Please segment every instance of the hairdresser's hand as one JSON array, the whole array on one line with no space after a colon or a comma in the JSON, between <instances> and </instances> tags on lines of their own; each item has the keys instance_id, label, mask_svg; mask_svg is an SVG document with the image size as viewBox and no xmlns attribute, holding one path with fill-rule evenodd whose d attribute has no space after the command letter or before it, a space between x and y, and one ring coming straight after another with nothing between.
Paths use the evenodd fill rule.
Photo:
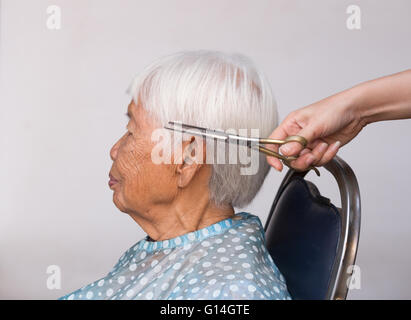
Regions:
<instances>
[{"instance_id":1,"label":"hairdresser's hand","mask_svg":"<svg viewBox=\"0 0 411 320\"><path fill-rule=\"evenodd\" d=\"M337 153L340 147L354 138L366 124L360 117L353 108L349 94L345 93L341 93L327 98L303 108L290 113L278 127L273 132L269 137L275 139L284 139L289 136L294 135L300 135L307 139L308 145L303 149L302 145L296 142L291 142L281 146L280 152L287 156L299 156L297 160L291 162L291 166L299 170L306 170L310 165L321 166L331 160ZM282 162L276 158L267 155L268 163L281 172L283 166ZM278 146L270 145L265 146L278 152Z\"/></svg>"},{"instance_id":2,"label":"hairdresser's hand","mask_svg":"<svg viewBox=\"0 0 411 320\"><path fill-rule=\"evenodd\" d=\"M300 144L296 142L287 143L280 148L280 152L287 156L299 156L297 160L291 162L291 166L299 170L306 170L310 165L321 166L328 162L336 155L339 148L353 139L367 124L379 121L411 118L411 69L365 82L289 114L269 137L273 139L284 139L292 135L300 135L307 139L308 144L304 151ZM268 163L278 170L282 171L283 165L280 160L267 156ZM267 148L278 151L278 146L266 145Z\"/></svg>"}]
</instances>

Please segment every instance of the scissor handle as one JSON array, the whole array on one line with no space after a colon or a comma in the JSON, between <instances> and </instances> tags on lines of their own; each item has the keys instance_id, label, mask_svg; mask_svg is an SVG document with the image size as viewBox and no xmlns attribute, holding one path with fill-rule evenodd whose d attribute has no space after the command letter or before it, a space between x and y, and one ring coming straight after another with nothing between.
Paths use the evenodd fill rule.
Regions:
<instances>
[{"instance_id":1,"label":"scissor handle","mask_svg":"<svg viewBox=\"0 0 411 320\"><path fill-rule=\"evenodd\" d=\"M314 167L316 166L311 166L306 169L308 170L300 170L292 167L289 161L283 161L284 164L291 169L296 171L298 172L302 172L312 170L314 170L318 177L319 175L320 177L320 173L318 169L318 168Z\"/></svg>"},{"instance_id":2,"label":"scissor handle","mask_svg":"<svg viewBox=\"0 0 411 320\"><path fill-rule=\"evenodd\" d=\"M277 158L283 161L284 164L291 169L292 169L299 172L303 171L307 171L305 170L300 170L296 169L291 166L290 162L297 159L296 157L292 156L285 156L272 150L266 148L260 145L257 145L258 150L263 153ZM320 172L315 166L311 166L306 169L308 170L314 170L318 177L319 175L320 177Z\"/></svg>"},{"instance_id":3,"label":"scissor handle","mask_svg":"<svg viewBox=\"0 0 411 320\"><path fill-rule=\"evenodd\" d=\"M287 137L284 141L284 144L290 142L297 142L301 144L304 148L306 147L308 143L306 139L304 137L297 135L293 135L295 136L291 136Z\"/></svg>"},{"instance_id":4,"label":"scissor handle","mask_svg":"<svg viewBox=\"0 0 411 320\"><path fill-rule=\"evenodd\" d=\"M296 142L300 143L303 147L306 147L308 143L307 144L307 140L304 137L296 135L292 136L287 137L285 140L272 139L268 138L262 138L258 141L261 143L266 144L281 144L279 145L285 144L291 142Z\"/></svg>"}]
</instances>

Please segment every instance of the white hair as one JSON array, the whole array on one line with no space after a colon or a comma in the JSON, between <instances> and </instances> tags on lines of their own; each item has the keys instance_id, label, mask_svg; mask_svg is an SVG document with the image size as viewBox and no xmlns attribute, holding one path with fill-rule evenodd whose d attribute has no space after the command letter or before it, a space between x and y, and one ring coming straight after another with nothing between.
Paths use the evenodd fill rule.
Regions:
<instances>
[{"instance_id":1,"label":"white hair","mask_svg":"<svg viewBox=\"0 0 411 320\"><path fill-rule=\"evenodd\" d=\"M240 54L229 54L217 51L197 50L199 51L185 51L159 58L147 67L132 82L128 91L132 96L135 103L140 99L141 104L163 127L170 121L177 121L198 126L223 130L232 129L258 128L260 137L268 137L277 125L277 106L270 85L262 73L258 71L250 59ZM264 154L260 154L258 172L253 175L241 175L240 170L240 164L211 164L212 171L209 183L210 200L217 206L231 205L240 208L250 203L259 190L270 168Z\"/></svg>"}]
</instances>

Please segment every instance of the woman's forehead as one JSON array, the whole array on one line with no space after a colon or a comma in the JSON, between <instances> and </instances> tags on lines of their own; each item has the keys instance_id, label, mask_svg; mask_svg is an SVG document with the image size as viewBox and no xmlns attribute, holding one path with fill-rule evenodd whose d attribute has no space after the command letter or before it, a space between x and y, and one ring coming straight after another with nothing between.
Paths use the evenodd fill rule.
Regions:
<instances>
[{"instance_id":1,"label":"woman's forehead","mask_svg":"<svg viewBox=\"0 0 411 320\"><path fill-rule=\"evenodd\" d=\"M130 119L130 123L134 123L136 125L140 127L145 126L149 126L149 127L153 126L156 127L154 120L147 110L146 110L139 101L137 105L133 100L129 103L128 108L127 115L128 115Z\"/></svg>"},{"instance_id":2,"label":"woman's forehead","mask_svg":"<svg viewBox=\"0 0 411 320\"><path fill-rule=\"evenodd\" d=\"M134 99L133 101L132 99L128 106L127 110L127 114L130 119L135 118L136 114L137 110L138 112L138 106L134 103Z\"/></svg>"},{"instance_id":3,"label":"woman's forehead","mask_svg":"<svg viewBox=\"0 0 411 320\"><path fill-rule=\"evenodd\" d=\"M144 114L142 114L144 111L140 103L136 104L135 103L133 99L129 104L127 110L127 114L130 120L133 121L138 121L138 119Z\"/></svg>"}]
</instances>

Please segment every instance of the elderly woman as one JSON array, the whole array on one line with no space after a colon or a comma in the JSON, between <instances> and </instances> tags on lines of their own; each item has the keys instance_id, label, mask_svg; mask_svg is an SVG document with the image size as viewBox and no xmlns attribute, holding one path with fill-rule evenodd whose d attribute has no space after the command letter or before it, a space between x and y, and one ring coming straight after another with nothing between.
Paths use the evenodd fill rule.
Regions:
<instances>
[{"instance_id":1,"label":"elderly woman","mask_svg":"<svg viewBox=\"0 0 411 320\"><path fill-rule=\"evenodd\" d=\"M262 154L257 157L258 167L253 174L243 174L240 163L212 163L215 161L198 161L191 152L172 152L173 162L159 164L153 160L153 151L156 145L152 134L172 120L210 128L229 129L259 129L260 136L268 136L277 124L276 106L269 84L255 68L249 59L241 55L209 51L182 52L161 58L146 68L143 73L134 80L129 90L133 98L128 107L129 120L126 132L112 148L110 154L113 161L109 184L113 192L113 201L120 211L128 213L148 235L126 250L109 274L59 299L291 299L285 281L265 247L264 230L258 217L246 212L234 212L234 207L244 207L254 198L261 186L270 168ZM192 143L192 139L181 142L184 150ZM210 149L211 144L207 143L205 147ZM203 151L201 160L206 159Z\"/></svg>"}]
</instances>

